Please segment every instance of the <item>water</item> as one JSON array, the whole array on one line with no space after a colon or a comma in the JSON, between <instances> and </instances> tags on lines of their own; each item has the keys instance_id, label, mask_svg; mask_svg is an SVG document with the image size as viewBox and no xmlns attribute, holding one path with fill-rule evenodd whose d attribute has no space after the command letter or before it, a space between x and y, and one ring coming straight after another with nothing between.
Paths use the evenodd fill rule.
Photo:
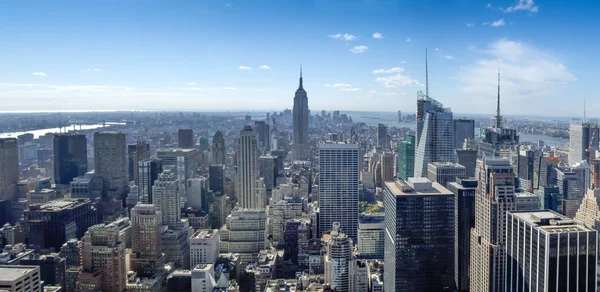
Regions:
<instances>
[{"instance_id":1,"label":"water","mask_svg":"<svg viewBox=\"0 0 600 292\"><path fill-rule=\"evenodd\" d=\"M16 132L4 133L0 133L0 138L8 138L10 137L15 138L20 135L27 133L30 133L34 135L34 139L44 135L48 133L58 133L62 130L59 128L45 128L47 129L42 129L26 131ZM95 129L103 127L103 124L93 124L91 125L70 125L62 129L63 132L73 130L74 126L76 130L88 130ZM122 125L125 123L108 123L107 121L106 126L115 125Z\"/></svg>"}]
</instances>

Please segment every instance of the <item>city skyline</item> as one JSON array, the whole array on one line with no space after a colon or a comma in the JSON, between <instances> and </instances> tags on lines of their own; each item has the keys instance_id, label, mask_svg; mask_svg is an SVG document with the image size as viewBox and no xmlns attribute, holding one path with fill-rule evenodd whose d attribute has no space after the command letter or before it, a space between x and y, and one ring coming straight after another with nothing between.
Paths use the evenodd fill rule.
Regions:
<instances>
[{"instance_id":1,"label":"city skyline","mask_svg":"<svg viewBox=\"0 0 600 292\"><path fill-rule=\"evenodd\" d=\"M594 61L581 56L593 55L593 46L579 46L596 40L578 31L593 23L592 7L582 9L576 5L564 7L553 3L519 0L510 1L438 3L437 10L418 2L399 3L395 1L347 3L318 1L297 3L264 1L250 4L237 1L179 2L177 6L152 2L146 4L107 2L102 5L72 2L57 6L40 3L34 6L16 2L2 4L0 25L8 28L3 44L6 54L1 54L0 95L6 110L174 110L187 109L220 110L279 109L292 107L290 88L296 87L297 68L303 64L306 85L311 91L311 109L328 109L382 111L392 106L403 111L413 111L416 92L425 89L424 50L429 50L429 81L430 95L459 113L470 111L482 114L494 114L497 70L502 72L502 113L508 115L549 115L561 109L559 116L582 116L584 96L588 96L587 113L600 110L600 103L594 102L593 95L599 88L595 83ZM299 26L297 20L286 15L302 10L310 22ZM424 21L414 15L426 12L431 16ZM539 33L549 30L557 32L548 37Z\"/></svg>"}]
</instances>

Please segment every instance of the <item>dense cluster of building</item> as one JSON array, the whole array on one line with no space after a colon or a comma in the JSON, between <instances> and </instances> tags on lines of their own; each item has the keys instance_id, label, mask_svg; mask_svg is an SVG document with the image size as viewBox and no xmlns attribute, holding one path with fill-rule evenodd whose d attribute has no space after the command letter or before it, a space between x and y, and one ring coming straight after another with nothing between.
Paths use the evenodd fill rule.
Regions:
<instances>
[{"instance_id":1,"label":"dense cluster of building","mask_svg":"<svg viewBox=\"0 0 600 292\"><path fill-rule=\"evenodd\" d=\"M496 117L475 136L475 120L455 119L451 110L425 93L417 93L416 131L353 123L352 118L337 111L311 114L301 72L292 110L266 114L266 118L155 114L145 115L94 133L79 131L0 139L0 291L279 291L333 291L338 292L399 291L596 291L598 287L598 234L600 223L600 168L598 122L576 120L571 123L569 147L551 148L542 143L521 145L518 134L500 114L500 86Z\"/></svg>"}]
</instances>

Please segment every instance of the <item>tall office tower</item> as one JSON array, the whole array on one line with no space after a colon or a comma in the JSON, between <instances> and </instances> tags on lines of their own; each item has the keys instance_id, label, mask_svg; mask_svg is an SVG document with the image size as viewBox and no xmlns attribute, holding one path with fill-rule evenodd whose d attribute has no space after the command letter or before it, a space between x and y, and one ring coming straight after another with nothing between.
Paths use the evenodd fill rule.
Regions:
<instances>
[{"instance_id":1,"label":"tall office tower","mask_svg":"<svg viewBox=\"0 0 600 292\"><path fill-rule=\"evenodd\" d=\"M359 188L359 176L358 161L359 145L355 143L336 143L326 142L319 144L320 173L319 178L319 222L320 236L325 232L329 231L334 222L338 222L345 234L357 242L358 220L359 212L358 208ZM344 209L344 213L339 211Z\"/></svg>"},{"instance_id":2,"label":"tall office tower","mask_svg":"<svg viewBox=\"0 0 600 292\"><path fill-rule=\"evenodd\" d=\"M477 150L467 149L456 149L456 151L458 159L458 164L463 165L466 169L466 176L469 177L474 177L475 175L476 166L477 162Z\"/></svg>"},{"instance_id":3,"label":"tall office tower","mask_svg":"<svg viewBox=\"0 0 600 292\"><path fill-rule=\"evenodd\" d=\"M207 195L207 179L203 177L198 178L191 178L186 181L187 187L186 186L187 192L187 206L197 210L203 210L203 200L206 204L205 199Z\"/></svg>"},{"instance_id":4,"label":"tall office tower","mask_svg":"<svg viewBox=\"0 0 600 292\"><path fill-rule=\"evenodd\" d=\"M195 148L192 129L179 129L178 132L178 147L184 149L190 149Z\"/></svg>"},{"instance_id":5,"label":"tall office tower","mask_svg":"<svg viewBox=\"0 0 600 292\"><path fill-rule=\"evenodd\" d=\"M94 135L94 164L96 176L101 177L104 181L105 186L111 191L117 191L121 190L127 186L128 168L126 138L125 133L111 132L96 132Z\"/></svg>"},{"instance_id":6,"label":"tall office tower","mask_svg":"<svg viewBox=\"0 0 600 292\"><path fill-rule=\"evenodd\" d=\"M128 145L128 167L129 181L133 181L137 183L139 179L139 170L138 166L139 162L146 160L150 158L150 146L148 142L142 141L137 141L137 144Z\"/></svg>"},{"instance_id":7,"label":"tall office tower","mask_svg":"<svg viewBox=\"0 0 600 292\"><path fill-rule=\"evenodd\" d=\"M17 186L19 179L19 172L20 174L18 154L17 140L13 138L1 138L0 141L0 200L12 200L16 194Z\"/></svg>"},{"instance_id":8,"label":"tall office tower","mask_svg":"<svg viewBox=\"0 0 600 292\"><path fill-rule=\"evenodd\" d=\"M266 121L255 121L254 126L257 138L257 143L260 149L264 151L269 151L270 149L270 128Z\"/></svg>"},{"instance_id":9,"label":"tall office tower","mask_svg":"<svg viewBox=\"0 0 600 292\"><path fill-rule=\"evenodd\" d=\"M379 123L377 126L377 146L381 148L382 152L388 149L388 144L387 129L387 125Z\"/></svg>"},{"instance_id":10,"label":"tall office tower","mask_svg":"<svg viewBox=\"0 0 600 292\"><path fill-rule=\"evenodd\" d=\"M510 292L523 291L583 291L593 292L597 291L597 259L598 237L597 231L569 218L548 210L518 212L512 211L507 213L506 246L507 257L506 278L506 291Z\"/></svg>"},{"instance_id":11,"label":"tall office tower","mask_svg":"<svg viewBox=\"0 0 600 292\"><path fill-rule=\"evenodd\" d=\"M492 158L509 157L511 151L515 151L519 144L519 138L516 129L506 128L503 122L503 118L500 112L500 75L498 72L498 84L497 107L497 114L492 120L491 125L481 131L481 135L482 141L478 145L478 158L482 158L484 156L488 158Z\"/></svg>"},{"instance_id":12,"label":"tall office tower","mask_svg":"<svg viewBox=\"0 0 600 292\"><path fill-rule=\"evenodd\" d=\"M41 284L41 276L40 268L36 266L14 265L0 265L0 286L2 287L2 291L15 292L27 291L36 292L44 291Z\"/></svg>"},{"instance_id":13,"label":"tall office tower","mask_svg":"<svg viewBox=\"0 0 600 292\"><path fill-rule=\"evenodd\" d=\"M425 178L409 178L407 182L400 180L385 183L384 196L386 234L385 241L385 252L386 265L384 273L384 279L385 291L452 291L454 272L454 208L453 193L436 182L432 182Z\"/></svg>"},{"instance_id":14,"label":"tall office tower","mask_svg":"<svg viewBox=\"0 0 600 292\"><path fill-rule=\"evenodd\" d=\"M430 162L428 165L428 179L433 182L436 182L440 184L445 187L448 187L448 183L455 182L457 178L466 176L466 168L460 164L454 163L448 163Z\"/></svg>"},{"instance_id":15,"label":"tall office tower","mask_svg":"<svg viewBox=\"0 0 600 292\"><path fill-rule=\"evenodd\" d=\"M56 250L60 249L64 242L73 238L81 238L88 227L95 223L95 212L92 207L89 199L70 199L64 198L51 201L41 205L33 205L24 211L24 217L22 221L22 225L24 229L26 244L40 245L42 247L52 247Z\"/></svg>"},{"instance_id":16,"label":"tall office tower","mask_svg":"<svg viewBox=\"0 0 600 292\"><path fill-rule=\"evenodd\" d=\"M163 170L162 160L153 158L141 161L138 164L138 180L135 182L138 187L139 201L145 204L153 204L153 198L152 187L158 176Z\"/></svg>"},{"instance_id":17,"label":"tall office tower","mask_svg":"<svg viewBox=\"0 0 600 292\"><path fill-rule=\"evenodd\" d=\"M260 151L257 146L256 137L254 131L250 126L246 126L240 133L240 139L237 154L237 172L236 176L237 180L236 185L236 195L239 201L239 206L242 208L255 209L264 209L266 206L266 197L256 192L259 188L259 165L258 161Z\"/></svg>"},{"instance_id":18,"label":"tall office tower","mask_svg":"<svg viewBox=\"0 0 600 292\"><path fill-rule=\"evenodd\" d=\"M215 264L220 252L220 235L218 229L199 229L191 236L190 241L190 267L194 267L199 264Z\"/></svg>"},{"instance_id":19,"label":"tall office tower","mask_svg":"<svg viewBox=\"0 0 600 292\"><path fill-rule=\"evenodd\" d=\"M237 253L240 257L240 266L245 266L250 262L256 261L258 253L268 246L267 233L267 215L264 210L246 209L237 207L232 210L231 214L227 216L226 223L220 230L220 253Z\"/></svg>"},{"instance_id":20,"label":"tall office tower","mask_svg":"<svg viewBox=\"0 0 600 292\"><path fill-rule=\"evenodd\" d=\"M405 141L399 141L397 146L398 150L398 154L397 161L398 170L397 177L400 179L406 180L410 177L414 176L415 150L415 136L409 135L405 137Z\"/></svg>"},{"instance_id":21,"label":"tall office tower","mask_svg":"<svg viewBox=\"0 0 600 292\"><path fill-rule=\"evenodd\" d=\"M212 164L218 164L225 165L226 163L226 155L225 140L221 131L217 131L214 135L213 137L212 144L212 156L213 154Z\"/></svg>"},{"instance_id":22,"label":"tall office tower","mask_svg":"<svg viewBox=\"0 0 600 292\"><path fill-rule=\"evenodd\" d=\"M151 276L159 271L162 267L164 263L164 256L162 250L162 215L159 208L152 204L137 204L131 211L131 236L132 242L131 269L135 271L140 275L145 276Z\"/></svg>"},{"instance_id":23,"label":"tall office tower","mask_svg":"<svg viewBox=\"0 0 600 292\"><path fill-rule=\"evenodd\" d=\"M585 171L587 169L580 169L584 171L581 171L574 172L575 168L556 168L554 171L556 179L556 185L558 188L560 195L560 199L561 213L566 216L572 218L574 217L586 192L589 180L589 171Z\"/></svg>"},{"instance_id":24,"label":"tall office tower","mask_svg":"<svg viewBox=\"0 0 600 292\"><path fill-rule=\"evenodd\" d=\"M159 175L152 188L153 198L153 203L160 211L162 215L162 225L174 226L181 221L181 211L179 203L180 201L180 192L184 190L179 189L180 182L174 173L167 169L160 174Z\"/></svg>"},{"instance_id":25,"label":"tall office tower","mask_svg":"<svg viewBox=\"0 0 600 292\"><path fill-rule=\"evenodd\" d=\"M444 108L442 104L430 97L420 95L417 102L417 132L416 141L414 177L427 177L427 164L430 162L455 162L456 158L454 140L454 133L453 114L449 108Z\"/></svg>"},{"instance_id":26,"label":"tall office tower","mask_svg":"<svg viewBox=\"0 0 600 292\"><path fill-rule=\"evenodd\" d=\"M265 187L268 193L270 193L274 187L275 183L275 158L269 154L259 157L259 174L264 180Z\"/></svg>"},{"instance_id":27,"label":"tall office tower","mask_svg":"<svg viewBox=\"0 0 600 292\"><path fill-rule=\"evenodd\" d=\"M78 267L80 264L80 251L81 247L80 242L76 239L70 239L62 245L59 253L60 257L66 259L66 269L74 267Z\"/></svg>"},{"instance_id":28,"label":"tall office tower","mask_svg":"<svg viewBox=\"0 0 600 292\"><path fill-rule=\"evenodd\" d=\"M176 175L176 177L182 181L185 181L193 176L198 166L197 161L198 150L194 149L161 149L157 151L157 158L162 160L162 165L163 169L171 168Z\"/></svg>"},{"instance_id":29,"label":"tall office tower","mask_svg":"<svg viewBox=\"0 0 600 292\"><path fill-rule=\"evenodd\" d=\"M397 122L401 122L402 120L402 115L400 110L398 110L397 115Z\"/></svg>"},{"instance_id":30,"label":"tall office tower","mask_svg":"<svg viewBox=\"0 0 600 292\"><path fill-rule=\"evenodd\" d=\"M478 181L472 178L468 179L458 178L456 182L450 182L447 187L454 195L454 283L457 292L466 292L470 291L469 286L470 252L470 231L475 225L475 192L477 187Z\"/></svg>"},{"instance_id":31,"label":"tall office tower","mask_svg":"<svg viewBox=\"0 0 600 292\"><path fill-rule=\"evenodd\" d=\"M384 252L385 230L384 220L385 218L384 213L376 213L368 214L362 213L359 218L358 241L358 249L359 257L365 259L384 259Z\"/></svg>"},{"instance_id":32,"label":"tall office tower","mask_svg":"<svg viewBox=\"0 0 600 292\"><path fill-rule=\"evenodd\" d=\"M346 292L354 292L354 273L356 269L356 260L353 254L353 241L343 232L343 228L341 228L340 223L334 222L332 226L331 236L327 242L326 253L324 261L325 263L325 274L326 282L328 282L335 291Z\"/></svg>"},{"instance_id":33,"label":"tall office tower","mask_svg":"<svg viewBox=\"0 0 600 292\"><path fill-rule=\"evenodd\" d=\"M573 119L570 124L569 151L569 164L572 165L580 162L584 160L589 161L596 156L594 155L598 149L599 141L599 130L598 121L594 120L590 121L582 121L578 119Z\"/></svg>"},{"instance_id":34,"label":"tall office tower","mask_svg":"<svg viewBox=\"0 0 600 292\"><path fill-rule=\"evenodd\" d=\"M209 168L209 186L210 190L216 193L218 192L222 194L224 193L224 184L225 180L224 169L224 165L220 164L216 164L218 165L211 165Z\"/></svg>"},{"instance_id":35,"label":"tall office tower","mask_svg":"<svg viewBox=\"0 0 600 292\"><path fill-rule=\"evenodd\" d=\"M100 272L102 276L102 291L117 292L124 291L127 283L125 251L125 243L120 239L118 226L114 224L98 224L90 227L85 233L81 241L81 260L83 270Z\"/></svg>"},{"instance_id":36,"label":"tall office tower","mask_svg":"<svg viewBox=\"0 0 600 292\"><path fill-rule=\"evenodd\" d=\"M462 149L464 143L466 139L474 139L475 133L475 121L471 119L454 119L453 122L455 139L454 140L455 149Z\"/></svg>"},{"instance_id":37,"label":"tall office tower","mask_svg":"<svg viewBox=\"0 0 600 292\"><path fill-rule=\"evenodd\" d=\"M382 180L383 182L388 181L392 181L396 178L395 177L394 171L395 172L394 156L392 153L388 152L384 152L381 158L381 169L382 173L381 174Z\"/></svg>"},{"instance_id":38,"label":"tall office tower","mask_svg":"<svg viewBox=\"0 0 600 292\"><path fill-rule=\"evenodd\" d=\"M505 291L504 279L506 267L506 213L516 210L514 179L513 167L507 159L484 159L478 161L478 168L476 176L478 180L478 185L475 195L475 226L471 231L470 287L471 291L485 291L496 292Z\"/></svg>"},{"instance_id":39,"label":"tall office tower","mask_svg":"<svg viewBox=\"0 0 600 292\"><path fill-rule=\"evenodd\" d=\"M310 152L308 135L309 111L307 94L303 87L302 69L300 72L299 86L295 94L294 100L293 111L293 151L295 160L309 160Z\"/></svg>"},{"instance_id":40,"label":"tall office tower","mask_svg":"<svg viewBox=\"0 0 600 292\"><path fill-rule=\"evenodd\" d=\"M82 175L87 172L87 143L86 136L84 135L55 134L53 141L54 145L54 175L55 183L68 185L74 178ZM2 161L6 161L3 158Z\"/></svg>"}]
</instances>

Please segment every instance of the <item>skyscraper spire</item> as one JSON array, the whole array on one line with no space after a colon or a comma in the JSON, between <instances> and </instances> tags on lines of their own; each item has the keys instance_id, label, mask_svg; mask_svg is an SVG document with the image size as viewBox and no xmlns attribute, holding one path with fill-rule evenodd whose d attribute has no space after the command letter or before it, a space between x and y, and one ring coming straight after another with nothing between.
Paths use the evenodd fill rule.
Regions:
<instances>
[{"instance_id":1,"label":"skyscraper spire","mask_svg":"<svg viewBox=\"0 0 600 292\"><path fill-rule=\"evenodd\" d=\"M496 122L496 126L497 128L501 128L502 126L502 119L500 111L500 73L498 69L498 88L497 105L497 109Z\"/></svg>"},{"instance_id":2,"label":"skyscraper spire","mask_svg":"<svg viewBox=\"0 0 600 292\"><path fill-rule=\"evenodd\" d=\"M427 99L429 97L428 92L428 63L427 52L427 48L425 52L426 62L426 95Z\"/></svg>"},{"instance_id":3,"label":"skyscraper spire","mask_svg":"<svg viewBox=\"0 0 600 292\"><path fill-rule=\"evenodd\" d=\"M299 91L301 88L303 91L303 85L302 70L302 64L300 67L300 72L299 85L299 89L298 87Z\"/></svg>"}]
</instances>

